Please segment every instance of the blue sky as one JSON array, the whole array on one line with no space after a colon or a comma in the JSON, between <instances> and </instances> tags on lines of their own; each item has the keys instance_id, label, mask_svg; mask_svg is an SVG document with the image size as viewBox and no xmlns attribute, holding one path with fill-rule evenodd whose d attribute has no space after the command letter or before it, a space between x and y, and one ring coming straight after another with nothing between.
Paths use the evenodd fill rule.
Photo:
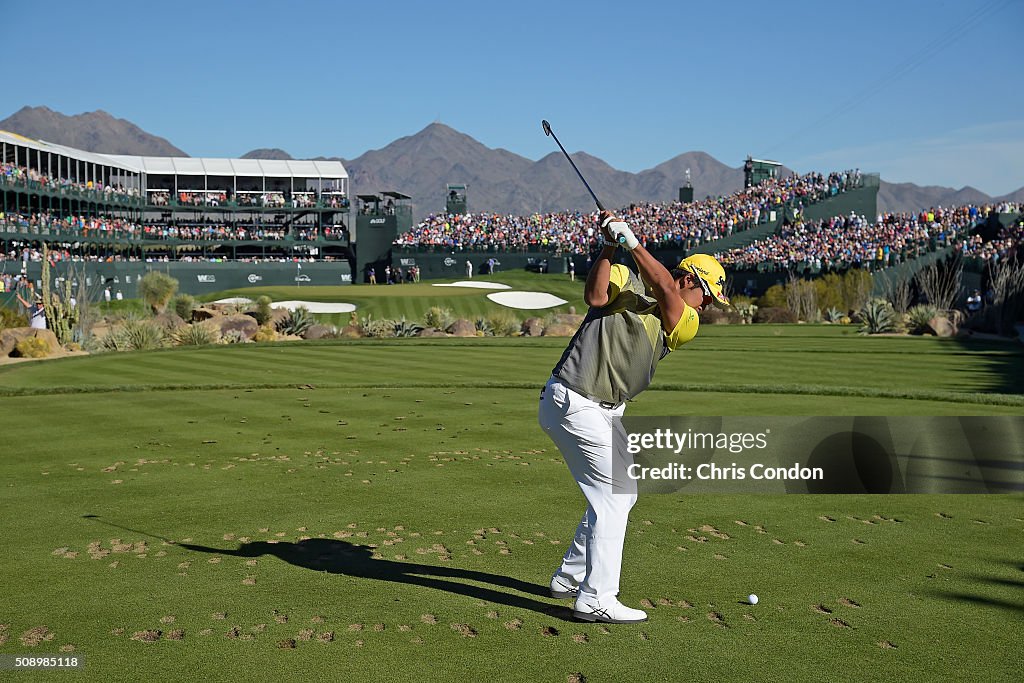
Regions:
<instances>
[{"instance_id":1,"label":"blue sky","mask_svg":"<svg viewBox=\"0 0 1024 683\"><path fill-rule=\"evenodd\" d=\"M280 147L298 158L322 155L352 158L440 121L485 143L536 160L556 149L538 125L546 117L569 151L584 150L625 171L640 172L685 151L701 150L734 167L748 155L776 159L801 172L854 168L881 172L885 181L975 187L994 196L1024 187L1024 55L1019 46L1024 17L1023 0L861 0L857 2L643 2L462 2L219 2L28 2L0 0L7 70L0 102L0 119L27 105L44 105L68 115L101 109L166 138L192 156L237 156L257 147Z\"/></svg>"}]
</instances>

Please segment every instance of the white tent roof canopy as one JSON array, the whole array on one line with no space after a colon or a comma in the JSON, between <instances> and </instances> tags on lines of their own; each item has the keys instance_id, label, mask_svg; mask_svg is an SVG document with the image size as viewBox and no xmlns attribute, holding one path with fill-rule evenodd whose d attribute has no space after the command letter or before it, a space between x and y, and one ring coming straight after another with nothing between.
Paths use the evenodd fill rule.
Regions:
<instances>
[{"instance_id":1,"label":"white tent roof canopy","mask_svg":"<svg viewBox=\"0 0 1024 683\"><path fill-rule=\"evenodd\" d=\"M150 157L123 155L103 155L121 165L131 166L149 174L230 176L300 177L301 178L328 178L335 179L348 178L348 173L339 161L278 160L172 157Z\"/></svg>"},{"instance_id":2,"label":"white tent roof canopy","mask_svg":"<svg viewBox=\"0 0 1024 683\"><path fill-rule=\"evenodd\" d=\"M233 159L224 158L159 157L105 154L94 153L54 143L32 139L0 129L0 142L56 154L90 163L117 168L136 173L174 175L249 176L348 179L348 174L342 163L337 161Z\"/></svg>"}]
</instances>

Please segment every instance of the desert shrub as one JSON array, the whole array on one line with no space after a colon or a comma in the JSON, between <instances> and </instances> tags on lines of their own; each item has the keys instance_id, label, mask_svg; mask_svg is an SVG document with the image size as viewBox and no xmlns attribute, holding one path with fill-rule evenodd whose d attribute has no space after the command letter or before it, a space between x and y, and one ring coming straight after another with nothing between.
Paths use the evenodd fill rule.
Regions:
<instances>
[{"instance_id":1,"label":"desert shrub","mask_svg":"<svg viewBox=\"0 0 1024 683\"><path fill-rule=\"evenodd\" d=\"M785 288L787 307L801 320L809 322L816 322L821 319L817 300L815 283L807 280L792 278Z\"/></svg>"},{"instance_id":2,"label":"desert shrub","mask_svg":"<svg viewBox=\"0 0 1024 683\"><path fill-rule=\"evenodd\" d=\"M286 317L279 321L276 325L276 331L283 335L287 335L302 336L316 321L307 308L300 306L294 310Z\"/></svg>"},{"instance_id":3,"label":"desert shrub","mask_svg":"<svg viewBox=\"0 0 1024 683\"><path fill-rule=\"evenodd\" d=\"M180 346L200 346L215 343L220 340L221 334L219 328L212 324L207 322L193 324L180 326L173 334L173 340L175 345Z\"/></svg>"},{"instance_id":4,"label":"desert shrub","mask_svg":"<svg viewBox=\"0 0 1024 683\"><path fill-rule=\"evenodd\" d=\"M869 300L860 310L859 315L861 322L859 332L865 335L891 333L896 332L898 328L897 317L891 304L883 299L878 298Z\"/></svg>"},{"instance_id":5,"label":"desert shrub","mask_svg":"<svg viewBox=\"0 0 1024 683\"><path fill-rule=\"evenodd\" d=\"M263 325L258 328L252 339L255 342L270 342L278 340L278 335L276 331L268 325Z\"/></svg>"},{"instance_id":6,"label":"desert shrub","mask_svg":"<svg viewBox=\"0 0 1024 683\"><path fill-rule=\"evenodd\" d=\"M831 308L844 310L843 291L842 278L837 274L832 272L814 280L813 282L818 306L820 310L825 311Z\"/></svg>"},{"instance_id":7,"label":"desert shrub","mask_svg":"<svg viewBox=\"0 0 1024 683\"><path fill-rule=\"evenodd\" d=\"M220 336L220 343L225 344L229 344L246 343L248 340L243 331L236 329L229 329Z\"/></svg>"},{"instance_id":8,"label":"desert shrub","mask_svg":"<svg viewBox=\"0 0 1024 683\"><path fill-rule=\"evenodd\" d=\"M734 304L737 313L740 319L741 324L749 324L753 323L757 311L759 307L748 298L747 299L746 303Z\"/></svg>"},{"instance_id":9,"label":"desert shrub","mask_svg":"<svg viewBox=\"0 0 1024 683\"><path fill-rule=\"evenodd\" d=\"M124 322L120 327L113 330L102 340L102 346L105 350L118 351L151 350L160 348L165 345L165 334L158 326L146 320L131 319Z\"/></svg>"},{"instance_id":10,"label":"desert shrub","mask_svg":"<svg viewBox=\"0 0 1024 683\"><path fill-rule=\"evenodd\" d=\"M755 312L753 320L756 323L795 323L798 321L795 313L784 307L761 307Z\"/></svg>"},{"instance_id":11,"label":"desert shrub","mask_svg":"<svg viewBox=\"0 0 1024 683\"><path fill-rule=\"evenodd\" d=\"M485 318L477 318L475 321L475 325L477 336L494 336L494 330L490 322Z\"/></svg>"},{"instance_id":12,"label":"desert shrub","mask_svg":"<svg viewBox=\"0 0 1024 683\"><path fill-rule=\"evenodd\" d=\"M167 274L160 271L150 271L140 278L138 282L139 295L155 314L163 311L177 291L178 287L178 280Z\"/></svg>"},{"instance_id":13,"label":"desert shrub","mask_svg":"<svg viewBox=\"0 0 1024 683\"><path fill-rule=\"evenodd\" d=\"M29 322L27 316L13 309L5 307L0 307L0 330L21 327L29 327Z\"/></svg>"},{"instance_id":14,"label":"desert shrub","mask_svg":"<svg viewBox=\"0 0 1024 683\"><path fill-rule=\"evenodd\" d=\"M24 358L43 358L48 356L52 351L48 342L44 339L40 337L30 337L17 342L15 348L16 356Z\"/></svg>"},{"instance_id":15,"label":"desert shrub","mask_svg":"<svg viewBox=\"0 0 1024 683\"><path fill-rule=\"evenodd\" d=\"M179 294L172 299L172 306L175 313L185 321L191 320L192 314L196 306L196 302L195 298L188 294Z\"/></svg>"},{"instance_id":16,"label":"desert shrub","mask_svg":"<svg viewBox=\"0 0 1024 683\"><path fill-rule=\"evenodd\" d=\"M453 312L448 308L433 306L428 309L424 315L424 326L444 330L454 322L455 318Z\"/></svg>"},{"instance_id":17,"label":"desert shrub","mask_svg":"<svg viewBox=\"0 0 1024 683\"><path fill-rule=\"evenodd\" d=\"M486 319L491 326L492 332L495 336L513 336L519 333L521 326L521 322L516 315L509 311L500 311L488 315Z\"/></svg>"},{"instance_id":18,"label":"desert shrub","mask_svg":"<svg viewBox=\"0 0 1024 683\"><path fill-rule=\"evenodd\" d=\"M245 313L254 318L259 325L266 325L271 321L273 313L271 297L262 295L257 298L252 306Z\"/></svg>"},{"instance_id":19,"label":"desert shrub","mask_svg":"<svg viewBox=\"0 0 1024 683\"><path fill-rule=\"evenodd\" d=\"M873 277L871 273L865 270L852 268L842 276L842 292L843 302L841 308L848 311L856 311L864 308L870 298L873 287Z\"/></svg>"},{"instance_id":20,"label":"desert shrub","mask_svg":"<svg viewBox=\"0 0 1024 683\"><path fill-rule=\"evenodd\" d=\"M768 288L762 296L757 301L758 306L762 308L785 308L787 304L785 289L781 284L775 284Z\"/></svg>"},{"instance_id":21,"label":"desert shrub","mask_svg":"<svg viewBox=\"0 0 1024 683\"><path fill-rule=\"evenodd\" d=\"M709 307L699 312L699 320L701 325L710 324L731 324L740 322L741 318L738 312L722 310L714 307Z\"/></svg>"},{"instance_id":22,"label":"desert shrub","mask_svg":"<svg viewBox=\"0 0 1024 683\"><path fill-rule=\"evenodd\" d=\"M840 310L834 306L824 310L824 318L827 322L835 324L839 323L845 314Z\"/></svg>"},{"instance_id":23,"label":"desert shrub","mask_svg":"<svg viewBox=\"0 0 1024 683\"><path fill-rule=\"evenodd\" d=\"M414 337L420 335L418 334L424 330L423 326L415 322L406 320L404 316L394 325L393 332L394 337Z\"/></svg>"},{"instance_id":24,"label":"desert shrub","mask_svg":"<svg viewBox=\"0 0 1024 683\"><path fill-rule=\"evenodd\" d=\"M906 314L906 318L908 331L912 334L922 334L926 333L929 327L929 322L937 316L941 315L939 308L937 306L929 304L921 304L909 308Z\"/></svg>"},{"instance_id":25,"label":"desert shrub","mask_svg":"<svg viewBox=\"0 0 1024 683\"><path fill-rule=\"evenodd\" d=\"M371 317L367 317L361 324L362 329L367 337L380 338L394 337L397 321L390 319L383 319L375 320Z\"/></svg>"}]
</instances>

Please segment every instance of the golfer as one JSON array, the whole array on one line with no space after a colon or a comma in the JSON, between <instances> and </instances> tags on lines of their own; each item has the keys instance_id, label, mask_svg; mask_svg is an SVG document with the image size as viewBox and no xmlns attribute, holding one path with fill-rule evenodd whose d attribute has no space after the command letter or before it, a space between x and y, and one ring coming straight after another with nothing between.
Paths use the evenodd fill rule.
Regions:
<instances>
[{"instance_id":1,"label":"golfer","mask_svg":"<svg viewBox=\"0 0 1024 683\"><path fill-rule=\"evenodd\" d=\"M617 600L624 540L628 515L637 498L635 481L623 478L633 458L625 452L613 453L613 418L623 415L625 404L649 386L659 360L696 336L699 311L710 304L728 308L729 302L723 291L726 273L716 259L706 254L691 255L670 272L639 244L628 224L603 211L599 217L604 245L587 278L584 297L590 309L540 394L539 424L558 447L588 504L572 541L550 583L552 597L575 598L574 617L588 621L627 623L646 621L646 612L625 606ZM611 263L621 239L622 246L631 252L640 274L639 278L624 266Z\"/></svg>"}]
</instances>

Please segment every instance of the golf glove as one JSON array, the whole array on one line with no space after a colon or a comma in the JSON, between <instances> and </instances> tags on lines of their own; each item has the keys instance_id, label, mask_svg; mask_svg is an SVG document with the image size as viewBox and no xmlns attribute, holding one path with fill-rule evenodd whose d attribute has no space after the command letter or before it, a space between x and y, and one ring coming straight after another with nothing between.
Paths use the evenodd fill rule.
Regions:
<instances>
[{"instance_id":1,"label":"golf glove","mask_svg":"<svg viewBox=\"0 0 1024 683\"><path fill-rule=\"evenodd\" d=\"M639 246L639 242L630 228L624 221L618 221L608 218L601 226L606 227L608 231L616 241L630 251Z\"/></svg>"}]
</instances>

